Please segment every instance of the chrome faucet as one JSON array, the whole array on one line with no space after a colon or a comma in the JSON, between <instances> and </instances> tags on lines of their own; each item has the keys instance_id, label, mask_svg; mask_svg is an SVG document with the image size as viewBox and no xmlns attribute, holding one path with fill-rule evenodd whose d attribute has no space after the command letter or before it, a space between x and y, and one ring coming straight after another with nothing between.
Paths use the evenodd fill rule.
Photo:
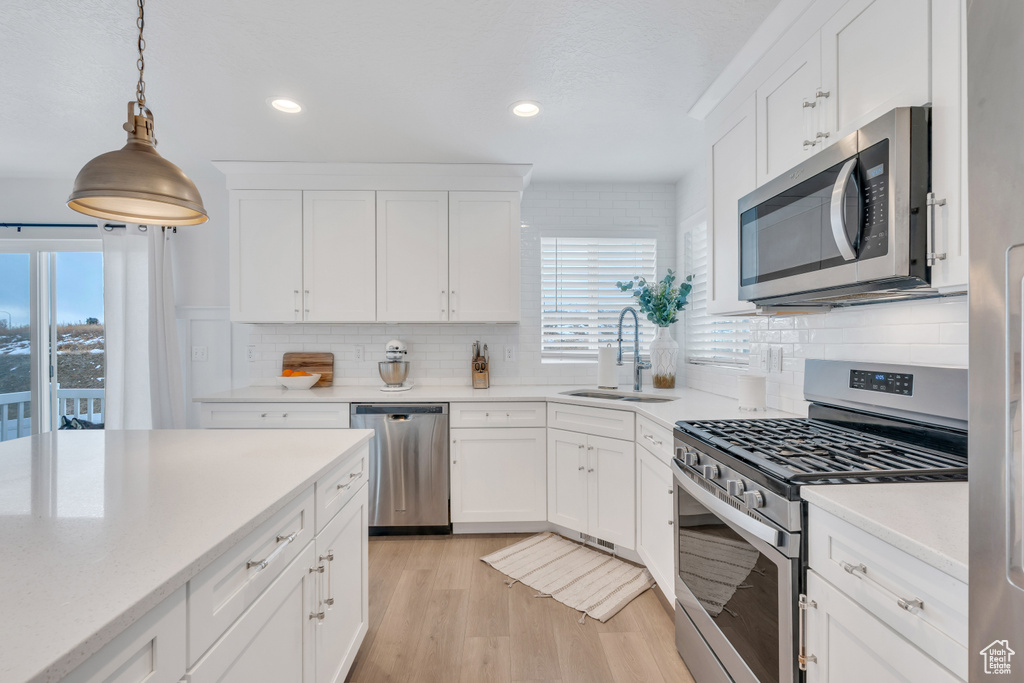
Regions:
<instances>
[{"instance_id":1,"label":"chrome faucet","mask_svg":"<svg viewBox=\"0 0 1024 683\"><path fill-rule=\"evenodd\" d=\"M642 391L642 370L651 368L651 362L641 360L640 356L639 335L639 321L637 312L633 307L627 306L620 313L618 321L618 344L617 365L622 366L622 332L623 320L627 312L632 314L634 321L634 360L633 365L634 369L633 373L634 377L634 391L638 392Z\"/></svg>"}]
</instances>

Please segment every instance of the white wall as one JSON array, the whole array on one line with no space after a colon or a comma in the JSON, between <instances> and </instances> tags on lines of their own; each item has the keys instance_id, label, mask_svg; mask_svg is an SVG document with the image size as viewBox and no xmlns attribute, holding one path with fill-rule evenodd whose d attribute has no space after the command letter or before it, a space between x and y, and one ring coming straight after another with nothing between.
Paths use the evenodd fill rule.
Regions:
<instances>
[{"instance_id":1,"label":"white wall","mask_svg":"<svg viewBox=\"0 0 1024 683\"><path fill-rule=\"evenodd\" d=\"M522 201L521 324L504 324L236 325L236 385L247 385L251 379L270 378L280 374L282 354L286 351L329 351L335 354L335 383L380 385L376 363L384 359L384 343L395 337L409 344L410 381L431 384L470 385L470 348L475 339L490 345L492 384L596 384L596 363L541 363L540 353L540 236L649 234L658 238L658 273L675 266L676 248L675 213L675 187L671 184L650 184L534 183L524 193ZM249 363L243 361L247 343L254 345L259 360ZM516 360L506 363L501 356L505 346L514 347ZM354 359L354 346L364 345L367 360L359 362ZM631 383L631 369L622 367L622 385Z\"/></svg>"}]
</instances>

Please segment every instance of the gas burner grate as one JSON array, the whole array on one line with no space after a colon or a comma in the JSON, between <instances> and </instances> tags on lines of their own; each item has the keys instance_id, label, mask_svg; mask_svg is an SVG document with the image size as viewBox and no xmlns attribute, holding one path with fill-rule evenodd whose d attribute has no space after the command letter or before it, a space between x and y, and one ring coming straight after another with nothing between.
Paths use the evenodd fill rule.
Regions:
<instances>
[{"instance_id":1,"label":"gas burner grate","mask_svg":"<svg viewBox=\"0 0 1024 683\"><path fill-rule=\"evenodd\" d=\"M967 457L962 455L946 453L866 434L853 430L809 419L781 419L733 420L681 422L677 425L684 431L733 455L763 467L791 482L837 482L843 480L933 479L941 477L965 477L967 473Z\"/></svg>"}]
</instances>

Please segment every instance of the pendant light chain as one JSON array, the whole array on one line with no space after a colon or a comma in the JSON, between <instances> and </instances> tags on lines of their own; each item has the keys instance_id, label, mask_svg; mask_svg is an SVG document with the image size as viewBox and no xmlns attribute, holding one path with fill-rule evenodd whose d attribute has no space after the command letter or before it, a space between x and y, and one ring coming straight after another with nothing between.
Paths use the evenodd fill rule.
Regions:
<instances>
[{"instance_id":1,"label":"pendant light chain","mask_svg":"<svg viewBox=\"0 0 1024 683\"><path fill-rule=\"evenodd\" d=\"M139 76L137 87L136 99L140 106L145 106L146 99L145 92L145 83L143 79L145 64L144 57L145 41L143 37L143 32L145 24L144 13L144 0L138 0L139 16L137 20L137 25L139 30L138 43L138 47L139 57L137 61Z\"/></svg>"}]
</instances>

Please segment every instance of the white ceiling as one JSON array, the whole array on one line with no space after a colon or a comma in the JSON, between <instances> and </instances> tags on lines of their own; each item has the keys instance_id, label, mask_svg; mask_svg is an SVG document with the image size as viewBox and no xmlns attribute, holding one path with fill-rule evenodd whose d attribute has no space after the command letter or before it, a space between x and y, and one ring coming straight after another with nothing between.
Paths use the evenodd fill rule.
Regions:
<instances>
[{"instance_id":1,"label":"white ceiling","mask_svg":"<svg viewBox=\"0 0 1024 683\"><path fill-rule=\"evenodd\" d=\"M701 125L684 114L779 0L361 0L153 0L146 6L146 74L148 103L154 112L160 152L189 173L206 172L212 159L316 161L401 161L534 163L534 180L675 180L702 163ZM0 5L0 74L0 177L71 177L88 158L123 145L122 123L135 87L135 3L130 1L4 0ZM272 94L293 97L308 108L294 117L270 109L264 102ZM508 112L510 103L524 98L539 101L544 109L536 119L518 119Z\"/></svg>"}]
</instances>

